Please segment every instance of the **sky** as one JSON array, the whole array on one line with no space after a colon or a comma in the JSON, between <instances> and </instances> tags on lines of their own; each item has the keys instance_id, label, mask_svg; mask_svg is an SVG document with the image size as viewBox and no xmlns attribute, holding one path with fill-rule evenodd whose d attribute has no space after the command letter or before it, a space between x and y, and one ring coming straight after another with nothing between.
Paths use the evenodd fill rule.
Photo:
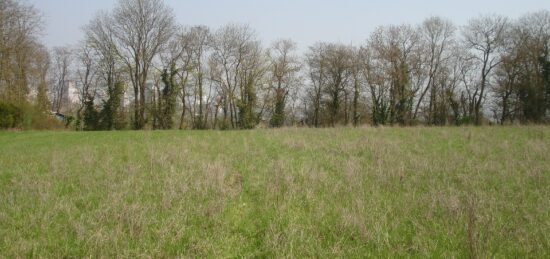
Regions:
<instances>
[{"instance_id":1,"label":"sky","mask_svg":"<svg viewBox=\"0 0 550 259\"><path fill-rule=\"evenodd\" d=\"M419 24L426 18L432 16L441 16L449 19L459 26L466 24L468 20L483 14L498 14L513 18L517 18L526 13L543 9L550 10L550 0L165 0L166 4L172 8L179 23L183 25L206 25L214 29L229 23L248 24L257 32L259 37L265 44L281 38L289 38L297 42L300 49L304 49L315 42L324 41L359 45L364 43L371 32L381 25L400 24L404 23ZM43 13L47 24L44 32L43 40L48 47L75 45L83 38L82 29L99 10L112 10L117 0L27 0Z\"/></svg>"}]
</instances>

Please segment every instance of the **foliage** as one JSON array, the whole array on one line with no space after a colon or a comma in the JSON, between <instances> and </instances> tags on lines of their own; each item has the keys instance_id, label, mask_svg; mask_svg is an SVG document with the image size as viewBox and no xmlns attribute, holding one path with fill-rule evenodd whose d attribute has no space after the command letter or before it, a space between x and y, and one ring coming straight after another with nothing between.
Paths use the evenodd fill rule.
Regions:
<instances>
[{"instance_id":1,"label":"foliage","mask_svg":"<svg viewBox=\"0 0 550 259\"><path fill-rule=\"evenodd\" d=\"M102 129L101 128L101 118L100 113L96 110L93 98L88 98L84 103L83 121L84 125L83 129L87 131L98 130Z\"/></svg>"},{"instance_id":2,"label":"foliage","mask_svg":"<svg viewBox=\"0 0 550 259\"><path fill-rule=\"evenodd\" d=\"M255 127L258 123L258 117L255 111L256 103L257 99L256 94L253 83L253 81L246 81L241 94L242 96L240 100L238 101L237 105L239 109L239 119L238 124L241 129L251 129Z\"/></svg>"},{"instance_id":3,"label":"foliage","mask_svg":"<svg viewBox=\"0 0 550 259\"><path fill-rule=\"evenodd\" d=\"M25 130L32 129L42 130L49 129L58 129L63 128L63 124L58 121L50 115L41 110L40 107L34 106L25 102L17 104L11 103L0 102L0 129L21 129Z\"/></svg>"},{"instance_id":4,"label":"foliage","mask_svg":"<svg viewBox=\"0 0 550 259\"><path fill-rule=\"evenodd\" d=\"M0 128L6 129L13 128L18 128L22 127L23 123L23 112L21 108L10 103L0 103Z\"/></svg>"},{"instance_id":5,"label":"foliage","mask_svg":"<svg viewBox=\"0 0 550 259\"><path fill-rule=\"evenodd\" d=\"M550 12L546 10L530 13L515 19L497 15L481 15L470 20L463 26L456 26L449 20L438 16L429 17L419 24L383 25L374 30L362 45L320 42L310 46L302 58L296 55L297 45L290 39L275 40L267 48L259 38L259 34L247 25L230 24L214 29L203 26L179 27L170 7L161 0L118 0L112 11L100 12L84 28L85 38L77 48L57 47L50 52L37 40L44 23L40 14L33 6L13 0L5 0L0 7L0 29L6 37L0 38L0 101L17 103L32 102L44 114L49 108L68 115L75 111L77 129L82 129L82 110L87 109L88 130L109 130L126 128L124 116L131 115L134 129L174 129L175 114L179 113L179 129L251 129L261 125L275 127L302 125L321 127L373 125L432 126L475 124L550 123L550 26ZM67 85L78 87L79 103L67 103ZM120 107L124 88L116 82L130 87L127 100L133 103L127 107ZM15 117L5 115L5 124L14 124ZM92 97L97 103L87 103Z\"/></svg>"},{"instance_id":6,"label":"foliage","mask_svg":"<svg viewBox=\"0 0 550 259\"><path fill-rule=\"evenodd\" d=\"M162 76L163 87L161 96L159 102L159 111L160 109L159 119L160 129L172 129L174 125L173 117L176 111L177 93L178 95L179 88L175 80L175 76L177 75L177 70L175 64L171 64L169 72L168 69L164 69L161 78Z\"/></svg>"},{"instance_id":7,"label":"foliage","mask_svg":"<svg viewBox=\"0 0 550 259\"><path fill-rule=\"evenodd\" d=\"M120 82L116 82L112 87L108 89L108 99L105 101L103 101L102 109L99 113L99 118L101 126L100 128L104 130L108 130L121 129L121 122L119 118L121 111L121 101L123 100L124 90L124 84Z\"/></svg>"},{"instance_id":8,"label":"foliage","mask_svg":"<svg viewBox=\"0 0 550 259\"><path fill-rule=\"evenodd\" d=\"M102 130L119 130L125 128L125 124L121 108L121 103L124 93L124 84L119 82L115 82L112 87L108 89L108 95L107 100L102 100L102 104L99 111L96 107L94 98L88 95L88 99L84 103L83 121L84 125L83 129L87 131Z\"/></svg>"},{"instance_id":9,"label":"foliage","mask_svg":"<svg viewBox=\"0 0 550 259\"><path fill-rule=\"evenodd\" d=\"M273 113L270 122L271 127L275 127L275 128L284 126L285 120L285 105L286 93L282 90L276 89L277 92L275 96L275 103Z\"/></svg>"}]
</instances>

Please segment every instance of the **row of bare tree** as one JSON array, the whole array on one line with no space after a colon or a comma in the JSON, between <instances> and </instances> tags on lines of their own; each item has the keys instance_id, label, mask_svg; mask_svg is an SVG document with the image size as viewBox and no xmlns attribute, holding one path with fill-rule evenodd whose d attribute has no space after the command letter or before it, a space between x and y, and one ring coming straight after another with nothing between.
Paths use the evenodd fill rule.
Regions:
<instances>
[{"instance_id":1,"label":"row of bare tree","mask_svg":"<svg viewBox=\"0 0 550 259\"><path fill-rule=\"evenodd\" d=\"M103 119L94 108L110 102L116 83L129 85L124 102L132 101L125 109L121 106L110 111L117 113L132 111L133 129L141 129L147 126L164 129L176 127L197 129L216 128L254 128L264 120L274 126L282 126L286 123L297 120L298 113L287 119L288 107L287 100L292 99L295 103L299 98L299 88L303 83L301 72L302 65L296 53L296 44L289 40L276 41L269 49L264 49L255 32L247 26L228 25L214 31L204 26L186 27L178 26L170 9L159 0L120 0L112 12L100 12L85 28L85 38L80 46L74 51L73 67L81 89L82 101L76 116L83 121L81 125L90 124L99 125Z\"/></svg>"},{"instance_id":2,"label":"row of bare tree","mask_svg":"<svg viewBox=\"0 0 550 259\"><path fill-rule=\"evenodd\" d=\"M124 121L130 121L133 129L153 128L246 129L263 125L277 127L288 125L307 125L315 127L370 124L377 125L449 125L495 123L542 123L550 121L550 12L542 11L528 14L516 20L494 15L477 17L461 28L443 18L432 16L419 25L382 26L376 29L361 46L319 42L301 54L292 40L277 40L265 48L251 27L240 25L227 25L214 30L204 26L185 27L177 25L171 9L160 0L119 0L112 11L99 13L85 28L85 38L77 48L56 48L49 59L43 48L28 47L34 51L42 49L42 55L20 55L24 58L43 59L43 65L26 66L43 73L19 71L20 65L17 58L3 59L7 54L18 58L18 52L31 51L20 48L9 49L4 46L26 46L20 43L0 42L2 68L0 72L0 94L6 98L16 95L24 99L32 82L38 82L36 89L49 87L52 110L60 110L66 80L75 80L80 93L80 103L74 110L80 129L114 129L124 127ZM31 31L29 44L36 44L36 31ZM11 4L26 9L15 1L9 0ZM2 34L7 29L2 22ZM12 28L13 33L25 34Z\"/></svg>"},{"instance_id":3,"label":"row of bare tree","mask_svg":"<svg viewBox=\"0 0 550 259\"><path fill-rule=\"evenodd\" d=\"M441 125L469 123L480 124L484 121L506 123L519 121L537 123L548 122L550 107L550 57L548 52L550 45L550 14L547 10L525 15L515 22L501 16L483 16L472 20L459 30L450 21L437 17L428 18L418 26L403 25L379 27L370 37L364 46L354 47L338 44L321 43L310 48L307 59L310 83L306 97L306 117L311 125L356 124L367 121L376 124L390 124L409 125L418 123Z\"/></svg>"}]
</instances>

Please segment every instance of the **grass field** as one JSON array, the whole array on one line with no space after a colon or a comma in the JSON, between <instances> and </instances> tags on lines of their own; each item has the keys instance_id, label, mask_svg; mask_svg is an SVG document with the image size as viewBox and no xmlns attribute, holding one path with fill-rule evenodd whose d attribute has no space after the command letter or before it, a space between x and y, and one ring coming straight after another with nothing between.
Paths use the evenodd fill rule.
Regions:
<instances>
[{"instance_id":1,"label":"grass field","mask_svg":"<svg viewBox=\"0 0 550 259\"><path fill-rule=\"evenodd\" d=\"M419 257L466 258L471 257L548 258L550 254L550 127L487 127L482 128L376 128L354 129L299 129L232 131L99 132L95 133L67 132L0 132L0 257L119 257L220 257Z\"/></svg>"}]
</instances>

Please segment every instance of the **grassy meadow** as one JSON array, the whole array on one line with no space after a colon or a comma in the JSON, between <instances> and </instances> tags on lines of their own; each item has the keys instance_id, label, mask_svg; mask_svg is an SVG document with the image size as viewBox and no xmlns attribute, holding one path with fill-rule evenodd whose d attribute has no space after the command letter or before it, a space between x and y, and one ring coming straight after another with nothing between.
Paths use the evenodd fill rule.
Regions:
<instances>
[{"instance_id":1,"label":"grassy meadow","mask_svg":"<svg viewBox=\"0 0 550 259\"><path fill-rule=\"evenodd\" d=\"M70 257L164 258L179 257L217 258L248 257L290 257L355 258L359 257L518 258L550 258L550 127L528 127L300 129L233 131L51 132L0 132L0 258L35 257L59 258Z\"/></svg>"}]
</instances>

